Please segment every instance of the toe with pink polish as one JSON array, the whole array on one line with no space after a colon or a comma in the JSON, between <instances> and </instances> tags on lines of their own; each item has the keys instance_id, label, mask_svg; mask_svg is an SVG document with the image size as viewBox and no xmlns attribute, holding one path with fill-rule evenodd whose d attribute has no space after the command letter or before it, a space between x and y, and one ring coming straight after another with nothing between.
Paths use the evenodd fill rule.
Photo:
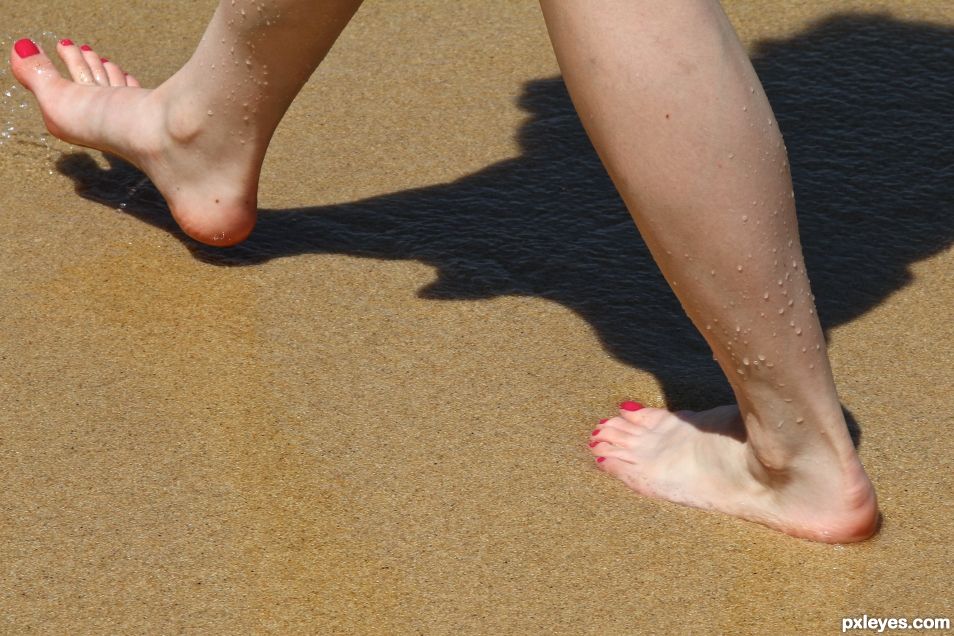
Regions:
<instances>
[{"instance_id":1,"label":"toe with pink polish","mask_svg":"<svg viewBox=\"0 0 954 636\"><path fill-rule=\"evenodd\" d=\"M33 56L39 54L39 49L33 41L25 38L17 41L14 46L14 48L17 54L22 60Z\"/></svg>"}]
</instances>

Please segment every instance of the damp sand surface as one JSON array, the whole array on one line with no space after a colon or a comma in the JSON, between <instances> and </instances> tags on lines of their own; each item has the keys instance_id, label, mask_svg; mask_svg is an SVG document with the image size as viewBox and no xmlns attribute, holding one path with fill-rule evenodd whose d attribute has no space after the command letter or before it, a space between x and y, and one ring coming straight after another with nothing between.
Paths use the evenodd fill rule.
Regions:
<instances>
[{"instance_id":1,"label":"damp sand surface","mask_svg":"<svg viewBox=\"0 0 954 636\"><path fill-rule=\"evenodd\" d=\"M824 546L791 539L753 524L640 498L595 469L585 445L588 431L622 399L697 409L730 399L724 381L658 273L580 129L561 83L536 3L519 1L385 3L369 0L292 108L276 136L262 176L260 224L249 243L224 252L198 247L176 231L155 192L126 166L43 137L37 113L6 71L0 75L0 449L0 633L555 634L823 634L839 632L843 616L952 617L954 484L951 455L954 181L951 176L954 13L949 2L726 2L762 78L790 150L805 251L840 390L883 507L883 532L860 546ZM153 85L186 61L212 3L94 4L65 1L0 7L0 36L85 40Z\"/></svg>"}]
</instances>

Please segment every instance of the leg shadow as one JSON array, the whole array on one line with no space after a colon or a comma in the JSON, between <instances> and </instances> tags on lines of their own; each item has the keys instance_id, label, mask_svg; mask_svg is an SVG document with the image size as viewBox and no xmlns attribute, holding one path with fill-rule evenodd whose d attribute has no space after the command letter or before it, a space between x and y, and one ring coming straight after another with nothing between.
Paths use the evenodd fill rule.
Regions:
<instances>
[{"instance_id":1,"label":"leg shadow","mask_svg":"<svg viewBox=\"0 0 954 636\"><path fill-rule=\"evenodd\" d=\"M438 279L419 293L431 299L480 299L506 294L546 298L572 309L592 325L609 353L625 363L651 372L661 381L670 406L701 408L733 398L704 341L694 329L658 271L584 133L559 77L528 82L519 105L533 116L518 132L522 154L456 181L338 205L262 211L257 229L246 243L223 251L191 242L177 230L161 198L136 170L117 161L105 172L82 154L63 158L58 168L75 180L84 196L114 206L179 236L198 259L226 266L246 266L275 258L310 253L344 254L382 259L413 259L436 267ZM947 248L952 241L954 196L954 119L949 116L954 99L954 30L937 25L899 21L885 15L836 15L791 38L760 43L753 58L788 142L806 258L825 331L860 316L912 280L909 265ZM847 413L856 443L861 433L851 414Z\"/></svg>"}]
</instances>

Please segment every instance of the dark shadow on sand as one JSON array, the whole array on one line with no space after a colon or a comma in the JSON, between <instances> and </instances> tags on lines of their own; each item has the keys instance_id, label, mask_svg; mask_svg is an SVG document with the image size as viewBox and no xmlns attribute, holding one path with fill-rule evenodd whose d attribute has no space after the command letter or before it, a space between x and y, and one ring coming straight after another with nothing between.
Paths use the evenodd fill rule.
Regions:
<instances>
[{"instance_id":1,"label":"dark shadow on sand","mask_svg":"<svg viewBox=\"0 0 954 636\"><path fill-rule=\"evenodd\" d=\"M86 154L62 158L60 171L74 178L84 196L116 207L123 201L127 212L181 236L199 260L236 267L304 253L346 254L382 259L414 259L436 267L439 279L419 293L433 299L480 299L506 294L546 298L574 310L595 328L608 352L623 362L653 373L662 382L668 403L681 408L705 407L732 399L727 383L658 271L584 133L559 77L527 83L519 103L533 118L517 132L523 154L453 182L338 205L280 210L262 210L258 226L249 241L227 251L198 245L179 234L160 196L148 184L130 198L127 184L140 178L128 165L100 171ZM949 247L954 228L954 30L933 24L901 22L884 15L837 15L792 38L760 43L753 60L773 105L790 151L804 249L823 324L828 329L859 317L912 280L908 265Z\"/></svg>"}]
</instances>

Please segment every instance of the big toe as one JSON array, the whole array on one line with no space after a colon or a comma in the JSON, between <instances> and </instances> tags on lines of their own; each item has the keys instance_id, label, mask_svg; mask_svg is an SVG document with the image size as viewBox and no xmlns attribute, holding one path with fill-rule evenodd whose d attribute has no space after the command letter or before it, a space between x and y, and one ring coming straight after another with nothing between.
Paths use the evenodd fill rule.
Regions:
<instances>
[{"instance_id":1,"label":"big toe","mask_svg":"<svg viewBox=\"0 0 954 636\"><path fill-rule=\"evenodd\" d=\"M19 82L31 91L38 95L46 88L63 80L50 58L44 53L36 43L29 39L21 39L14 43L10 53L10 62L13 73Z\"/></svg>"}]
</instances>

